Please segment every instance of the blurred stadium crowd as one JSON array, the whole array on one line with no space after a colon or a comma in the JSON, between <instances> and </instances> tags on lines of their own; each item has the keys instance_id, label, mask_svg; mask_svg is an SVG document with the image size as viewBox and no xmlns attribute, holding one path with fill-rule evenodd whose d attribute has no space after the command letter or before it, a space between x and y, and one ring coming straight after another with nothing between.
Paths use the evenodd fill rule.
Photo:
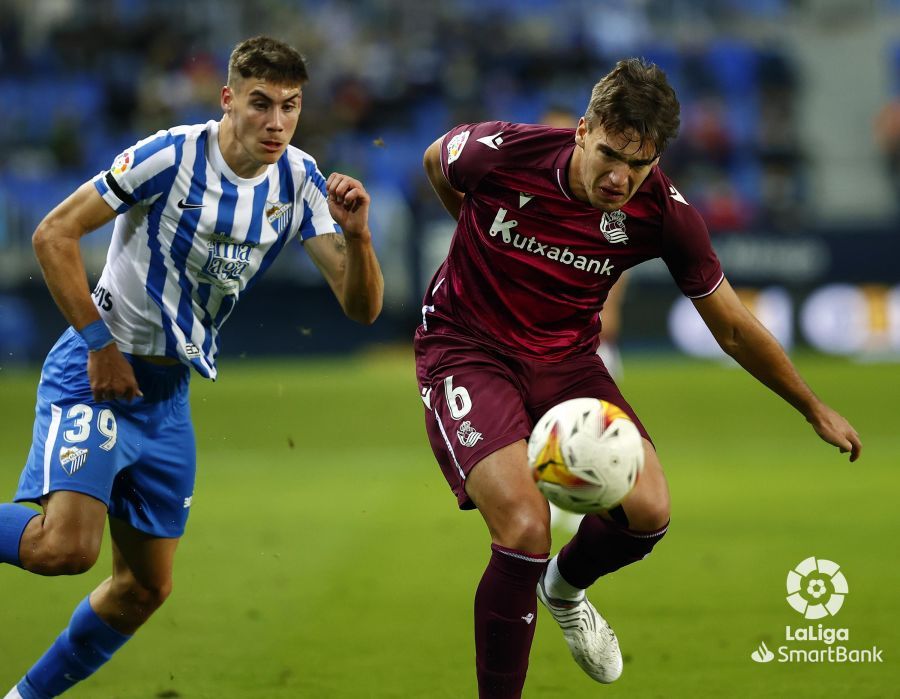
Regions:
<instances>
[{"instance_id":1,"label":"blurred stadium crowd","mask_svg":"<svg viewBox=\"0 0 900 699\"><path fill-rule=\"evenodd\" d=\"M305 97L305 115L297 141L326 164L354 168L368 181L386 182L414 204L419 184L421 146L455 123L493 118L535 122L551 104L582 112L590 86L620 56L640 54L664 67L685 105L682 136L666 158L666 169L696 201L714 230L742 228L759 218L785 223L803 209L803 154L798 146L795 101L797 75L790 58L777 48L724 37L704 40L714 26L758 15L771 20L789 9L787 1L598 3L575 0L512 2L460 0L451 3L389 2L178 3L143 0L99 2L62 1L13 4L0 20L0 96L7 109L0 131L3 188L14 202L23 200L38 178L52 192L55 179L66 183L102 169L122 147L160 128L214 118L227 54L242 26L285 36L309 56L313 81ZM696 34L689 42L659 35L674 13L693 23Z\"/></svg>"},{"instance_id":2,"label":"blurred stadium crowd","mask_svg":"<svg viewBox=\"0 0 900 699\"><path fill-rule=\"evenodd\" d=\"M44 213L81 182L108 166L119 151L158 129L220 117L218 98L230 49L241 37L266 32L288 40L308 56L311 77L295 144L314 155L324 171L340 169L361 177L373 193L373 214L388 283L388 306L416 304L433 259L445 249L448 223L421 174L421 152L434 139L456 123L489 119L535 122L552 106L581 114L592 86L621 56L642 55L665 68L682 102L682 133L664 157L663 168L704 216L713 233L760 229L789 233L802 229L810 212L809 155L797 106L804 79L787 42L772 40L771 28L816 4L799 0L490 0L455 0L438 4L411 0L258 0L253 3L209 0L0 0L0 231L0 251L30 256L29 236ZM885 94L886 106L878 134L884 156L900 184L900 109ZM900 92L900 36L884 59L892 64L895 99ZM875 11L897 16L900 0L882 0ZM101 234L94 243L99 255L106 243ZM293 265L305 267L299 251Z\"/></svg>"}]
</instances>

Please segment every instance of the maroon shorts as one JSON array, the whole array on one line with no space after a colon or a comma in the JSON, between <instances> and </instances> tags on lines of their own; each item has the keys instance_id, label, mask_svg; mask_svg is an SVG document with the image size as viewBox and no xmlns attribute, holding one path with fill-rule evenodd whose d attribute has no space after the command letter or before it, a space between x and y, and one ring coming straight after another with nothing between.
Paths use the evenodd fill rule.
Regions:
<instances>
[{"instance_id":1,"label":"maroon shorts","mask_svg":"<svg viewBox=\"0 0 900 699\"><path fill-rule=\"evenodd\" d=\"M504 355L457 335L422 331L420 326L414 341L417 378L425 410L426 430L434 453L461 509L473 509L474 505L465 491L465 480L473 467L490 454L521 439L527 439L536 421L553 406L566 400L579 397L592 397L608 401L623 409L635 423L643 437L651 439L631 406L627 403L599 357L595 354L583 355L556 362L546 362Z\"/></svg>"}]
</instances>

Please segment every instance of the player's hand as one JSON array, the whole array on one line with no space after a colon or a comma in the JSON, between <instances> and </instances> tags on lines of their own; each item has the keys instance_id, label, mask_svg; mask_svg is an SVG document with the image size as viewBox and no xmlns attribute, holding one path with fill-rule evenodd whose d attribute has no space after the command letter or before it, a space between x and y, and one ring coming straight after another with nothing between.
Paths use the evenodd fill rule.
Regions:
<instances>
[{"instance_id":1,"label":"player's hand","mask_svg":"<svg viewBox=\"0 0 900 699\"><path fill-rule=\"evenodd\" d=\"M335 172L328 177L326 183L329 211L332 217L341 227L346 241L361 240L367 240L372 237L368 227L368 216L370 200L370 196L360 181L354 178Z\"/></svg>"},{"instance_id":2,"label":"player's hand","mask_svg":"<svg viewBox=\"0 0 900 699\"><path fill-rule=\"evenodd\" d=\"M807 419L821 438L825 441L839 448L841 453L850 453L850 462L856 461L860 456L862 445L858 434L845 418L828 406L822 405L816 413Z\"/></svg>"},{"instance_id":3,"label":"player's hand","mask_svg":"<svg viewBox=\"0 0 900 699\"><path fill-rule=\"evenodd\" d=\"M88 353L88 376L93 396L95 401L101 402L119 399L130 401L142 395L131 365L124 357L114 342L103 349Z\"/></svg>"}]
</instances>

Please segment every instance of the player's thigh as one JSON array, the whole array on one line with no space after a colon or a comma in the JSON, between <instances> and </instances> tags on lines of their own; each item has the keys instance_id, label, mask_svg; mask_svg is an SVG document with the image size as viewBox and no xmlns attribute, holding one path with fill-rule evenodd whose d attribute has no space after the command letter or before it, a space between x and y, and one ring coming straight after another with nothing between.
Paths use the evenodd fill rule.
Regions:
<instances>
[{"instance_id":1,"label":"player's thigh","mask_svg":"<svg viewBox=\"0 0 900 699\"><path fill-rule=\"evenodd\" d=\"M52 532L74 544L80 541L90 541L92 545L99 549L107 519L107 507L103 502L82 493L71 491L55 491L42 499L44 514L43 529L47 532Z\"/></svg>"},{"instance_id":2,"label":"player's thigh","mask_svg":"<svg viewBox=\"0 0 900 699\"><path fill-rule=\"evenodd\" d=\"M91 567L99 555L107 513L106 504L91 496L71 491L56 491L40 499L45 513L43 517L34 517L23 532L20 544L20 559L24 569L44 575L72 574L83 572Z\"/></svg>"},{"instance_id":3,"label":"player's thigh","mask_svg":"<svg viewBox=\"0 0 900 699\"><path fill-rule=\"evenodd\" d=\"M447 344L439 350L417 348L417 372L425 410L425 423L432 449L461 508L470 509L474 506L466 488L466 482L474 467L495 452L527 437L531 426L524 404L518 378L501 358L472 346Z\"/></svg>"},{"instance_id":4,"label":"player's thigh","mask_svg":"<svg viewBox=\"0 0 900 699\"><path fill-rule=\"evenodd\" d=\"M144 406L144 414L150 426L142 436L141 448L134 462L117 475L110 498L109 510L111 516L150 536L167 539L177 539L183 535L193 499L196 473L196 453L194 432L190 414L186 383L167 396Z\"/></svg>"},{"instance_id":5,"label":"player's thigh","mask_svg":"<svg viewBox=\"0 0 900 699\"><path fill-rule=\"evenodd\" d=\"M538 553L547 552L550 543L548 503L536 487L528 466L525 440L519 440L493 452L473 466L465 485L466 491L483 517L494 542L506 547Z\"/></svg>"}]
</instances>

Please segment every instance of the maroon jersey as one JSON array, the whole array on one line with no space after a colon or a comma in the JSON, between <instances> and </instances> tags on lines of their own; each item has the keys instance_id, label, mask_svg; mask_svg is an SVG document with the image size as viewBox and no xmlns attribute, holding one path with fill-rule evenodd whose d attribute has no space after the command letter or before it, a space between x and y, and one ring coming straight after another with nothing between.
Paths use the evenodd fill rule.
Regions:
<instances>
[{"instance_id":1,"label":"maroon jersey","mask_svg":"<svg viewBox=\"0 0 900 699\"><path fill-rule=\"evenodd\" d=\"M701 216L688 204L658 167L654 167L638 191L621 210L606 214L575 198L568 185L568 166L574 150L574 130L496 121L456 126L443 137L441 151L442 172L452 186L466 195L448 255L432 280L424 300L423 331L460 333L501 351L519 356L553 360L595 350L600 326L599 312L613 284L625 270L651 258L662 257L683 294L695 298L713 293L724 277Z\"/></svg>"}]
</instances>

